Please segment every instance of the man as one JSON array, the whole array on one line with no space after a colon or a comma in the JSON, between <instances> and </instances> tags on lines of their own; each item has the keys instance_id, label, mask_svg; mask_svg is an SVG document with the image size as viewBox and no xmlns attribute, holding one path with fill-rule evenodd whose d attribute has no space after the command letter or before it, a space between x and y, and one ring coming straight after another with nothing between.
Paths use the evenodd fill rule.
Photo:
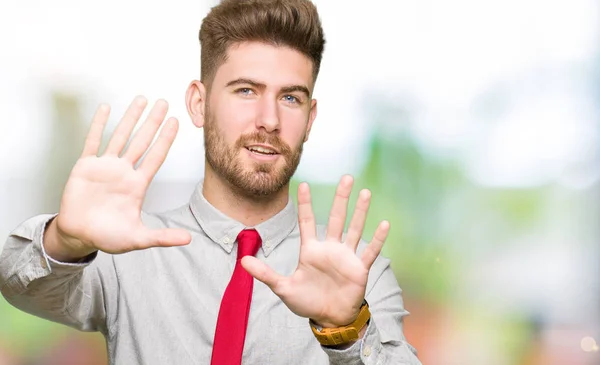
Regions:
<instances>
[{"instance_id":1,"label":"man","mask_svg":"<svg viewBox=\"0 0 600 365\"><path fill-rule=\"evenodd\" d=\"M403 334L402 321L404 314L401 292L386 259L379 255L390 225L382 221L369 244L360 241L371 195L367 190L361 191L347 234L342 235L353 178L345 175L338 186L327 227L316 227L307 183L299 185L297 210L289 196L289 182L299 162L301 153L317 114L317 102L312 97L325 42L317 10L309 0L224 0L210 12L201 25L201 81L193 81L186 92L186 107L195 126L204 127L206 174L186 206L161 214L145 214L141 209L147 188L163 162L178 130L178 120L167 117L167 102L158 100L135 136L129 141L133 130L147 104L142 96L131 103L102 155L99 150L101 136L109 114L109 106L101 105L95 113L83 151L66 184L58 215L39 215L24 222L10 234L0 261L0 288L7 301L27 312L86 331L100 331L106 337L111 364L420 364Z\"/></svg>"}]
</instances>

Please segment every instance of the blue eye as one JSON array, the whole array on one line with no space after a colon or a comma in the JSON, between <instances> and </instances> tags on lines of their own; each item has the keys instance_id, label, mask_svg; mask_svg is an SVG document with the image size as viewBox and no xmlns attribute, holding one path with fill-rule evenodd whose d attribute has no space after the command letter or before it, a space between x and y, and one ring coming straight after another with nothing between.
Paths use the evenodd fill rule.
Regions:
<instances>
[{"instance_id":1,"label":"blue eye","mask_svg":"<svg viewBox=\"0 0 600 365\"><path fill-rule=\"evenodd\" d=\"M247 96L251 94L252 92L253 91L249 88L241 88L237 90L236 89L237 93L243 94L241 95Z\"/></svg>"},{"instance_id":2,"label":"blue eye","mask_svg":"<svg viewBox=\"0 0 600 365\"><path fill-rule=\"evenodd\" d=\"M287 95L283 97L287 102L294 103L299 103L299 99L294 96L290 95Z\"/></svg>"}]
</instances>

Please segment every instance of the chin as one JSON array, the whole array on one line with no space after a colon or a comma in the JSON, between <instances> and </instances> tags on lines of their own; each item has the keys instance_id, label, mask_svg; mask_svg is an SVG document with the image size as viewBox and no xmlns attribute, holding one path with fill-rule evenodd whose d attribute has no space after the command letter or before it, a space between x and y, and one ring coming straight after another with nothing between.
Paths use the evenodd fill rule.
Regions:
<instances>
[{"instance_id":1,"label":"chin","mask_svg":"<svg viewBox=\"0 0 600 365\"><path fill-rule=\"evenodd\" d=\"M249 171L238 179L234 185L244 192L248 196L259 198L265 198L273 196L285 189L289 182L290 178L285 178L274 171L270 172L266 172L254 170L255 171Z\"/></svg>"}]
</instances>

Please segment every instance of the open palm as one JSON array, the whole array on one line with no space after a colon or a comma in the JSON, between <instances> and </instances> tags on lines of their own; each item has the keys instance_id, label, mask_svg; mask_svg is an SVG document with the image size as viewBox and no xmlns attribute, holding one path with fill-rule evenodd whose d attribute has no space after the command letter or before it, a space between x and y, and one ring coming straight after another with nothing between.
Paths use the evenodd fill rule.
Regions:
<instances>
[{"instance_id":1,"label":"open palm","mask_svg":"<svg viewBox=\"0 0 600 365\"><path fill-rule=\"evenodd\" d=\"M103 131L109 115L109 107L105 105L99 107L93 119L82 154L72 170L64 190L58 215L56 219L57 230L65 242L70 242L74 251L84 254L98 250L115 254L155 246L178 245L189 242L189 232L172 229L152 230L144 226L141 220L141 210L148 186L164 161L177 132L178 122L173 118L168 119L155 142L151 147L153 140L164 120L168 107L165 101L159 100L150 112L146 120L129 145L125 148L131 134L146 105L146 100L140 96L132 102L111 138L105 152L98 156Z\"/></svg>"},{"instance_id":2,"label":"open palm","mask_svg":"<svg viewBox=\"0 0 600 365\"><path fill-rule=\"evenodd\" d=\"M291 311L300 316L310 318L324 327L336 327L349 324L356 318L365 295L368 274L371 266L380 252L389 231L389 223L385 221L380 223L371 242L359 258L355 253L361 238L370 202L371 193L367 190L361 191L347 234L342 242L346 213L353 182L351 176L344 176L337 189L328 224L326 238L322 242L317 238L315 221L308 184L302 183L298 188L298 212L301 241L299 262L296 271L289 277L279 275L265 264L254 257L243 257L242 264L250 274L270 287L288 307Z\"/></svg>"}]
</instances>

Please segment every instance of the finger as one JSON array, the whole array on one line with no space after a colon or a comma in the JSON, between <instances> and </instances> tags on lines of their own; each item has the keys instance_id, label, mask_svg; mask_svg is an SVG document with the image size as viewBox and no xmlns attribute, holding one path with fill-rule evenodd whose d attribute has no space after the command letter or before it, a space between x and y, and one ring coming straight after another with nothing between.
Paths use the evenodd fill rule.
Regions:
<instances>
[{"instance_id":1,"label":"finger","mask_svg":"<svg viewBox=\"0 0 600 365\"><path fill-rule=\"evenodd\" d=\"M127 142L133 130L144 110L147 104L147 100L141 96L137 96L132 102L128 108L113 134L106 149L105 154L112 155L120 155L120 154Z\"/></svg>"},{"instance_id":2,"label":"finger","mask_svg":"<svg viewBox=\"0 0 600 365\"><path fill-rule=\"evenodd\" d=\"M110 113L110 106L106 104L101 104L97 109L92 120L89 131L87 135L81 157L93 156L97 156L101 143L102 139L102 135Z\"/></svg>"},{"instance_id":3,"label":"finger","mask_svg":"<svg viewBox=\"0 0 600 365\"><path fill-rule=\"evenodd\" d=\"M246 256L242 258L241 263L244 269L252 276L266 285L276 294L278 294L278 289L284 277L278 274L266 264L255 257L251 256Z\"/></svg>"},{"instance_id":4,"label":"finger","mask_svg":"<svg viewBox=\"0 0 600 365\"><path fill-rule=\"evenodd\" d=\"M367 269L370 269L375 260L380 253L389 232L390 224L386 221L382 221L379 225L370 244L366 248L361 256L361 260Z\"/></svg>"},{"instance_id":5,"label":"finger","mask_svg":"<svg viewBox=\"0 0 600 365\"><path fill-rule=\"evenodd\" d=\"M139 130L133 138L125 152L123 158L127 159L134 165L143 155L148 149L157 133L158 130L163 122L168 110L168 103L164 100L160 99L155 104L141 128Z\"/></svg>"},{"instance_id":6,"label":"finger","mask_svg":"<svg viewBox=\"0 0 600 365\"><path fill-rule=\"evenodd\" d=\"M316 238L316 223L314 213L312 208L310 192L309 186L305 181L298 186L298 215L299 227L301 239L301 243L307 242Z\"/></svg>"},{"instance_id":7,"label":"finger","mask_svg":"<svg viewBox=\"0 0 600 365\"><path fill-rule=\"evenodd\" d=\"M341 242L347 215L347 210L349 198L352 189L353 179L351 175L344 175L341 179L336 190L336 194L332 206L327 227L326 240L333 240Z\"/></svg>"},{"instance_id":8,"label":"finger","mask_svg":"<svg viewBox=\"0 0 600 365\"><path fill-rule=\"evenodd\" d=\"M188 245L191 241L191 236L189 232L183 229L168 228L162 229L149 229L145 228L138 236L139 240L137 243L137 249L144 249L152 247L166 247Z\"/></svg>"},{"instance_id":9,"label":"finger","mask_svg":"<svg viewBox=\"0 0 600 365\"><path fill-rule=\"evenodd\" d=\"M362 189L359 195L352 219L350 223L346 237L345 242L353 251L355 251L362 236L368 211L370 205L371 193L368 189Z\"/></svg>"},{"instance_id":10,"label":"finger","mask_svg":"<svg viewBox=\"0 0 600 365\"><path fill-rule=\"evenodd\" d=\"M149 181L152 180L155 175L162 165L175 138L178 130L178 121L174 118L169 118L162 128L157 139L150 149L137 170L144 174Z\"/></svg>"}]
</instances>

